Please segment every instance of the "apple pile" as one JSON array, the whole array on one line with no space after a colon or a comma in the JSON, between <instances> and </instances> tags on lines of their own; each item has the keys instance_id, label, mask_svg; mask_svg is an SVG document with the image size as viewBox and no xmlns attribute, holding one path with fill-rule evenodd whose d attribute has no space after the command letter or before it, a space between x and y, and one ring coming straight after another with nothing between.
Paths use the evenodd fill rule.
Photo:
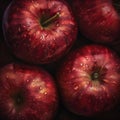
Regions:
<instances>
[{"instance_id":1,"label":"apple pile","mask_svg":"<svg viewBox=\"0 0 120 120\"><path fill-rule=\"evenodd\" d=\"M46 0L1 0L0 3L0 120L87 120L91 119L95 120L106 119L112 120L116 118L120 118L120 65L120 4L119 0Z\"/></svg>"}]
</instances>

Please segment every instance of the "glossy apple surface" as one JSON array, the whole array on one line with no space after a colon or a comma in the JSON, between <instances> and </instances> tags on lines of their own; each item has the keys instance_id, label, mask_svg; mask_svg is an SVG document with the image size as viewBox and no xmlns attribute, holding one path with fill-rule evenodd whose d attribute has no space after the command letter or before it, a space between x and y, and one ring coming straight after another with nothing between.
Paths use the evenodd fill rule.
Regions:
<instances>
[{"instance_id":1,"label":"glossy apple surface","mask_svg":"<svg viewBox=\"0 0 120 120\"><path fill-rule=\"evenodd\" d=\"M119 8L120 4L119 0L84 0L74 0L76 1L71 1L72 3L71 5L73 9L75 15L79 25L79 29L81 33L89 39L90 39L95 42L100 43L108 44L112 44L118 40L120 39L119 32L120 34L120 10Z\"/></svg>"},{"instance_id":2,"label":"glossy apple surface","mask_svg":"<svg viewBox=\"0 0 120 120\"><path fill-rule=\"evenodd\" d=\"M110 110L114 108L118 102L119 100L120 94L120 60L116 54L105 46L97 45L86 45L81 48L76 50L69 54L65 60L62 64L57 76L59 89L61 97L62 100L67 109L76 114L86 116L93 116Z\"/></svg>"},{"instance_id":3,"label":"glossy apple surface","mask_svg":"<svg viewBox=\"0 0 120 120\"><path fill-rule=\"evenodd\" d=\"M54 82L52 77L45 71L41 68L39 68L32 66L23 65L15 63L11 63L3 67L0 71L0 116L0 120L2 119L3 120L53 120L53 116L54 117L57 110L58 102L58 97L55 83Z\"/></svg>"},{"instance_id":4,"label":"glossy apple surface","mask_svg":"<svg viewBox=\"0 0 120 120\"><path fill-rule=\"evenodd\" d=\"M19 58L23 60L31 63L40 64L49 63L53 61L54 61L62 56L69 50L73 43L76 39L77 31L77 27L71 10L69 6L65 1L61 0L31 0L16 0L12 2L12 3L8 8L5 13L3 21L3 28L4 34L6 41L15 55Z\"/></svg>"}]
</instances>

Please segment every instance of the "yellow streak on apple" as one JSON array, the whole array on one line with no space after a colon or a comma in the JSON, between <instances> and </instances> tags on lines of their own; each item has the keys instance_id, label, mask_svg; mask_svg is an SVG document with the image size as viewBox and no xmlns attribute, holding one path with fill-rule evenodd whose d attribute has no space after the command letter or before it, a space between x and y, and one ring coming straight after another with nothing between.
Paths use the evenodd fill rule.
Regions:
<instances>
[{"instance_id":1,"label":"yellow streak on apple","mask_svg":"<svg viewBox=\"0 0 120 120\"><path fill-rule=\"evenodd\" d=\"M30 89L32 88L32 89L35 89L33 90L34 91L34 94L36 98L41 98L41 96L42 94L47 94L48 91L45 84L45 82L40 80L40 78L37 78L37 77L30 84L29 87ZM36 92L36 90L38 91ZM37 93L40 93L40 94ZM35 93L36 92L36 93ZM40 95L41 94L41 95Z\"/></svg>"}]
</instances>

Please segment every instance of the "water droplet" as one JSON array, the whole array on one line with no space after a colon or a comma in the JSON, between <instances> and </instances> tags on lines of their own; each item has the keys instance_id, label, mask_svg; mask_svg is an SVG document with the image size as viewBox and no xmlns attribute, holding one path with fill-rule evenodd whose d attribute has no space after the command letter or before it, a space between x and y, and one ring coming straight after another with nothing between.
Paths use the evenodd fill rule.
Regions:
<instances>
[{"instance_id":1,"label":"water droplet","mask_svg":"<svg viewBox=\"0 0 120 120\"><path fill-rule=\"evenodd\" d=\"M10 76L6 75L6 79L10 78L8 77Z\"/></svg>"},{"instance_id":2,"label":"water droplet","mask_svg":"<svg viewBox=\"0 0 120 120\"><path fill-rule=\"evenodd\" d=\"M26 26L24 25L21 27L26 28Z\"/></svg>"},{"instance_id":3,"label":"water droplet","mask_svg":"<svg viewBox=\"0 0 120 120\"><path fill-rule=\"evenodd\" d=\"M45 95L47 95L47 92L44 92Z\"/></svg>"},{"instance_id":4,"label":"water droplet","mask_svg":"<svg viewBox=\"0 0 120 120\"><path fill-rule=\"evenodd\" d=\"M74 90L76 90L80 87L76 86L75 85Z\"/></svg>"},{"instance_id":5,"label":"water droplet","mask_svg":"<svg viewBox=\"0 0 120 120\"><path fill-rule=\"evenodd\" d=\"M87 69L89 67L86 63L85 66Z\"/></svg>"},{"instance_id":6,"label":"water droplet","mask_svg":"<svg viewBox=\"0 0 120 120\"><path fill-rule=\"evenodd\" d=\"M19 26L18 29L19 33L21 30L21 28Z\"/></svg>"},{"instance_id":7,"label":"water droplet","mask_svg":"<svg viewBox=\"0 0 120 120\"><path fill-rule=\"evenodd\" d=\"M55 5L55 2L53 2L49 4L51 4L51 6L53 6Z\"/></svg>"},{"instance_id":8,"label":"water droplet","mask_svg":"<svg viewBox=\"0 0 120 120\"><path fill-rule=\"evenodd\" d=\"M61 24L57 23L56 26L59 27L60 25Z\"/></svg>"},{"instance_id":9,"label":"water droplet","mask_svg":"<svg viewBox=\"0 0 120 120\"><path fill-rule=\"evenodd\" d=\"M82 62L81 64L80 62L80 66L83 66Z\"/></svg>"},{"instance_id":10,"label":"water droplet","mask_svg":"<svg viewBox=\"0 0 120 120\"><path fill-rule=\"evenodd\" d=\"M26 34L23 34L23 38L26 38Z\"/></svg>"},{"instance_id":11,"label":"water droplet","mask_svg":"<svg viewBox=\"0 0 120 120\"><path fill-rule=\"evenodd\" d=\"M44 40L45 36L43 35L41 35L40 39L43 40Z\"/></svg>"},{"instance_id":12,"label":"water droplet","mask_svg":"<svg viewBox=\"0 0 120 120\"><path fill-rule=\"evenodd\" d=\"M85 59L88 60L90 59L86 56Z\"/></svg>"},{"instance_id":13,"label":"water droplet","mask_svg":"<svg viewBox=\"0 0 120 120\"><path fill-rule=\"evenodd\" d=\"M57 8L58 11L60 12L62 10L63 6L61 5L60 4Z\"/></svg>"},{"instance_id":14,"label":"water droplet","mask_svg":"<svg viewBox=\"0 0 120 120\"><path fill-rule=\"evenodd\" d=\"M77 69L75 68L74 66L72 69L73 71Z\"/></svg>"},{"instance_id":15,"label":"water droplet","mask_svg":"<svg viewBox=\"0 0 120 120\"><path fill-rule=\"evenodd\" d=\"M33 3L36 1L32 0L32 4Z\"/></svg>"},{"instance_id":16,"label":"water droplet","mask_svg":"<svg viewBox=\"0 0 120 120\"><path fill-rule=\"evenodd\" d=\"M26 81L28 84L29 80L29 79L27 79Z\"/></svg>"},{"instance_id":17,"label":"water droplet","mask_svg":"<svg viewBox=\"0 0 120 120\"><path fill-rule=\"evenodd\" d=\"M40 90L43 88L40 86L39 89Z\"/></svg>"}]
</instances>

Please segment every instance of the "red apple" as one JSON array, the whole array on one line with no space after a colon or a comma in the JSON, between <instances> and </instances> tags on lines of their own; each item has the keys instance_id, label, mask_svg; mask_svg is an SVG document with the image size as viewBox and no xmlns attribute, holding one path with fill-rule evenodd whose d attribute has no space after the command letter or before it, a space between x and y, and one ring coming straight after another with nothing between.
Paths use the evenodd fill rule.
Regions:
<instances>
[{"instance_id":1,"label":"red apple","mask_svg":"<svg viewBox=\"0 0 120 120\"><path fill-rule=\"evenodd\" d=\"M118 103L120 96L120 60L116 53L111 50L105 46L91 44L93 45L86 45L76 50L69 54L62 64L59 71L57 76L59 89L61 97L62 100L67 109L76 114L86 116L93 116L113 109Z\"/></svg>"},{"instance_id":2,"label":"red apple","mask_svg":"<svg viewBox=\"0 0 120 120\"><path fill-rule=\"evenodd\" d=\"M56 112L58 104L58 97L55 83L54 83L53 79L50 74L45 71L41 68L39 68L32 66L23 65L16 63L12 63L5 66L1 69L0 70L0 120L2 119L5 120L53 120L53 118Z\"/></svg>"},{"instance_id":3,"label":"red apple","mask_svg":"<svg viewBox=\"0 0 120 120\"><path fill-rule=\"evenodd\" d=\"M72 3L71 4L75 15L78 22L80 32L85 36L95 42L100 43L108 44L112 44L118 40L120 39L119 32L120 34L120 10L119 8L120 4L119 0L84 0L74 0L76 1L71 0Z\"/></svg>"},{"instance_id":4,"label":"red apple","mask_svg":"<svg viewBox=\"0 0 120 120\"><path fill-rule=\"evenodd\" d=\"M69 6L65 1L61 0L31 0L14 0L7 9L4 15L3 24L3 28L4 34L6 41L15 55L19 58L23 60L31 63L40 64L49 63L54 61L58 59L66 53L70 48L73 44L73 43L76 39L77 32L77 28L75 20L71 10Z\"/></svg>"}]
</instances>

